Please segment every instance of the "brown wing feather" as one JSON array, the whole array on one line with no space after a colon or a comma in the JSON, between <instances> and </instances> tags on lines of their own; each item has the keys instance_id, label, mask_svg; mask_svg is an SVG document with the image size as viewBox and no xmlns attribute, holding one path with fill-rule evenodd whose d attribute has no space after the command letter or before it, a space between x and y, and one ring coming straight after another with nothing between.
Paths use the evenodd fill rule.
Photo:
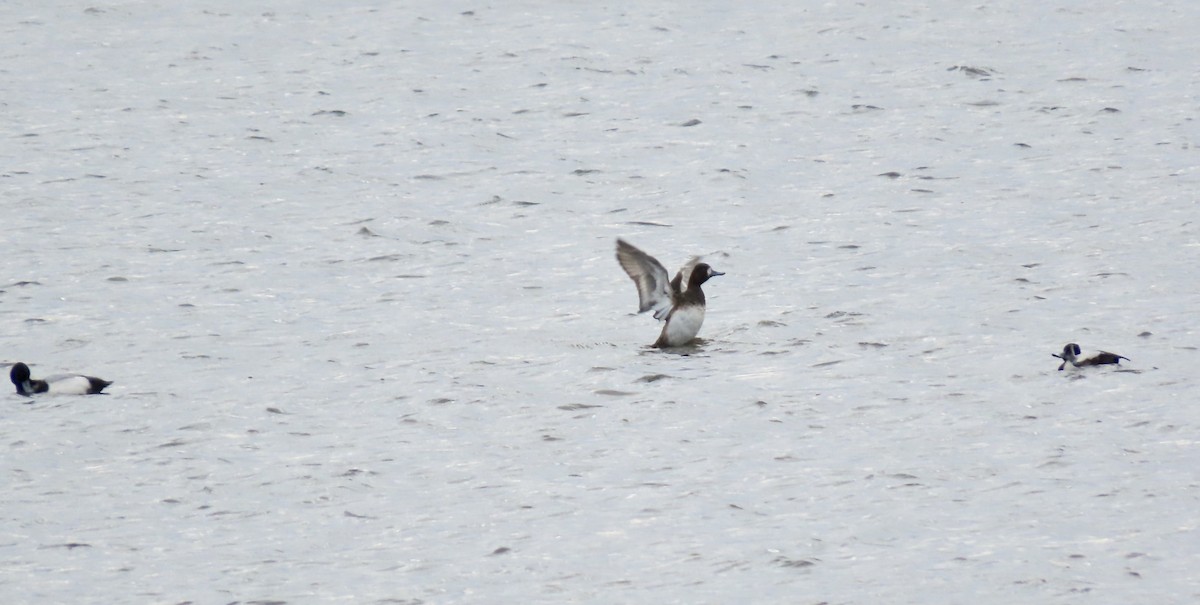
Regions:
<instances>
[{"instance_id":1,"label":"brown wing feather","mask_svg":"<svg viewBox=\"0 0 1200 605\"><path fill-rule=\"evenodd\" d=\"M617 239L616 257L620 265L634 282L639 294L639 313L654 309L656 318L667 313L672 303L670 284L667 271L659 261L623 240Z\"/></svg>"}]
</instances>

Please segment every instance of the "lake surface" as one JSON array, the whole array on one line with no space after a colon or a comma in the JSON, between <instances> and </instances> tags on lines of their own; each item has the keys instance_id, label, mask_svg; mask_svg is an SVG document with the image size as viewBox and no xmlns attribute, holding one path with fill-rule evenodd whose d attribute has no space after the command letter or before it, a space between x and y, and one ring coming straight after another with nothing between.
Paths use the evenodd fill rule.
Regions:
<instances>
[{"instance_id":1,"label":"lake surface","mask_svg":"<svg viewBox=\"0 0 1200 605\"><path fill-rule=\"evenodd\" d=\"M335 3L303 1L268 7L236 2L80 5L16 2L0 5L4 272L0 276L1 362L28 362L37 376L77 370L115 381L105 396L25 399L10 391L0 426L0 593L6 603L1188 603L1200 598L1197 263L1200 250L1197 105L1200 7L1184 1L1097 5L1021 1L1002 7L953 3L540 3ZM696 254L725 274L707 283L708 316L696 348L668 353L647 348L660 329L613 258L615 238L624 237L674 269ZM1120 366L1058 372L1056 354L1067 341L1131 357Z\"/></svg>"}]
</instances>

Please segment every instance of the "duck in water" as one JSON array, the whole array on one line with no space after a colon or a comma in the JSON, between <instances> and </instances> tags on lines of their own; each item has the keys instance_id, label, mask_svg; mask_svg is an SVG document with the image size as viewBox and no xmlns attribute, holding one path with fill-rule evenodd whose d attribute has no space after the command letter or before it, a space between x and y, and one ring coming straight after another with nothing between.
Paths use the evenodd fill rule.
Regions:
<instances>
[{"instance_id":1,"label":"duck in water","mask_svg":"<svg viewBox=\"0 0 1200 605\"><path fill-rule=\"evenodd\" d=\"M639 313L653 309L655 319L666 320L659 337L652 346L660 348L680 347L692 341L698 333L704 321L706 306L705 296L701 287L709 278L724 274L713 270L707 263L698 263L695 257L679 271L674 278L668 281L668 272L658 260L625 241L618 238L616 246L616 259L636 285L639 297Z\"/></svg>"},{"instance_id":2,"label":"duck in water","mask_svg":"<svg viewBox=\"0 0 1200 605\"><path fill-rule=\"evenodd\" d=\"M1118 365L1121 359L1130 360L1126 357L1105 351L1100 351L1081 358L1082 351L1079 345L1074 343L1069 343L1063 347L1062 354L1052 354L1052 356L1063 360L1058 369L1062 372L1068 363L1077 368L1100 365Z\"/></svg>"},{"instance_id":3,"label":"duck in water","mask_svg":"<svg viewBox=\"0 0 1200 605\"><path fill-rule=\"evenodd\" d=\"M88 394L99 394L113 382L94 377L79 375L57 375L49 376L44 379L33 379L29 368L25 363L19 362L12 366L10 373L10 379L15 386L18 394L25 396L29 396L42 393L79 395Z\"/></svg>"}]
</instances>

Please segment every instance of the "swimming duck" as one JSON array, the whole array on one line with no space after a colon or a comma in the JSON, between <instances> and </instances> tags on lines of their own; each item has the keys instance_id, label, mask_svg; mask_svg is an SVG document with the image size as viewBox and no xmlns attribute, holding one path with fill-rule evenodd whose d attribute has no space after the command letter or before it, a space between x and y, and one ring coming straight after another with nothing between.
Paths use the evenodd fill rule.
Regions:
<instances>
[{"instance_id":1,"label":"swimming duck","mask_svg":"<svg viewBox=\"0 0 1200 605\"><path fill-rule=\"evenodd\" d=\"M1081 349L1079 345L1074 343L1069 343L1063 347L1062 355L1052 354L1052 356L1063 360L1058 369L1062 372L1068 363L1072 364L1075 368L1099 365L1119 364L1121 359L1130 360L1126 357L1105 351L1100 351L1089 355L1082 359L1078 359L1081 354Z\"/></svg>"},{"instance_id":2,"label":"swimming duck","mask_svg":"<svg viewBox=\"0 0 1200 605\"><path fill-rule=\"evenodd\" d=\"M99 394L113 382L94 377L79 375L54 375L41 380L32 379L29 367L25 363L19 362L12 366L10 373L10 379L16 387L17 393L24 396L43 393L80 395L87 394Z\"/></svg>"},{"instance_id":3,"label":"swimming duck","mask_svg":"<svg viewBox=\"0 0 1200 605\"><path fill-rule=\"evenodd\" d=\"M697 257L690 260L669 282L667 270L659 261L622 239L618 239L616 245L616 259L635 284L639 295L639 313L653 309L655 319L666 320L659 337L652 347L663 348L683 346L693 340L702 326L707 302L701 287L709 278L725 274L714 270L707 263L699 263Z\"/></svg>"}]
</instances>

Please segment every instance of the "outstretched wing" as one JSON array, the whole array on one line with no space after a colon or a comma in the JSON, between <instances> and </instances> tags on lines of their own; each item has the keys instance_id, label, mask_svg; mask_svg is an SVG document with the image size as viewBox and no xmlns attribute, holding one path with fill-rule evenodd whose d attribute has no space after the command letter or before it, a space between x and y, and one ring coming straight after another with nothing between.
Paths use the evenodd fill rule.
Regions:
<instances>
[{"instance_id":1,"label":"outstretched wing","mask_svg":"<svg viewBox=\"0 0 1200 605\"><path fill-rule=\"evenodd\" d=\"M671 285L676 295L680 295L687 290L690 280L691 273L700 260L700 256L693 256L688 262L684 264L676 275Z\"/></svg>"},{"instance_id":2,"label":"outstretched wing","mask_svg":"<svg viewBox=\"0 0 1200 605\"><path fill-rule=\"evenodd\" d=\"M619 263L636 285L639 296L639 313L653 309L655 318L662 319L668 314L672 306L671 287L667 271L659 261L623 240L617 239L616 256Z\"/></svg>"}]
</instances>

